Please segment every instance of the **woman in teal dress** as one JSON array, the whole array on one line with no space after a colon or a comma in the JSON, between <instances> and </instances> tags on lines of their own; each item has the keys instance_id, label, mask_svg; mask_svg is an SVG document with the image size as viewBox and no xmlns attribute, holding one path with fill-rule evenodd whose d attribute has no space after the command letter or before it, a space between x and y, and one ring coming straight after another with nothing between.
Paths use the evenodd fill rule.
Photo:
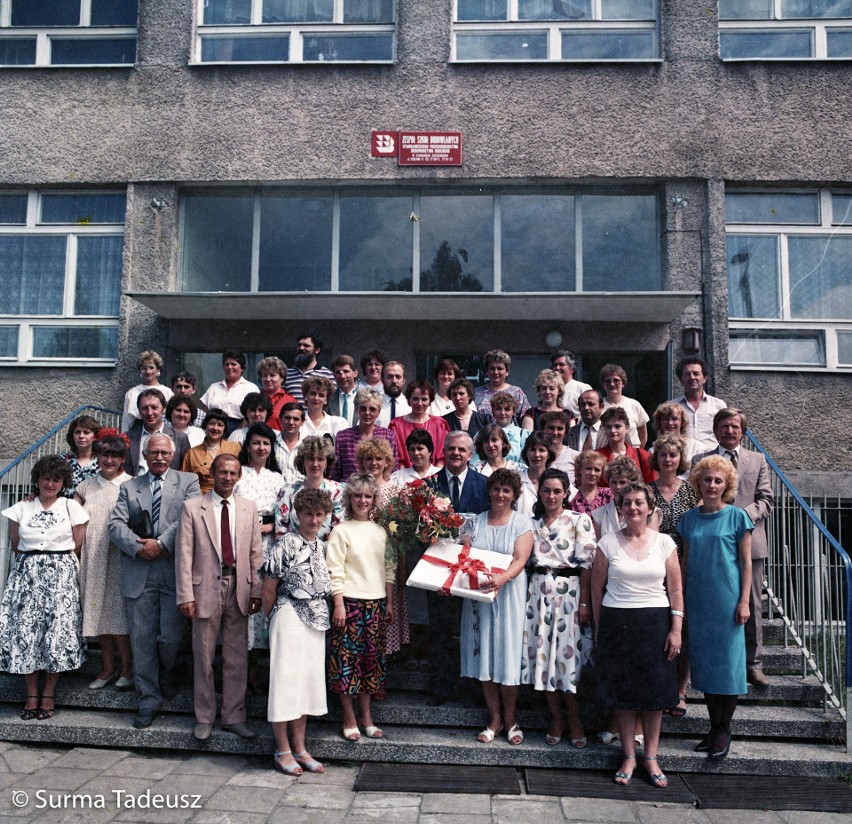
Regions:
<instances>
[{"instance_id":1,"label":"woman in teal dress","mask_svg":"<svg viewBox=\"0 0 852 824\"><path fill-rule=\"evenodd\" d=\"M736 471L732 464L720 455L712 455L700 461L691 473L690 481L701 501L701 506L684 514L676 528L684 540L686 610L689 621L689 658L692 685L705 693L710 723L710 733L694 748L717 760L728 755L731 741L731 721L736 708L739 695L747 692L744 626L749 618L749 593L751 581L751 531L754 525L745 511L726 502L734 500L737 484Z\"/></svg>"},{"instance_id":2,"label":"woman in teal dress","mask_svg":"<svg viewBox=\"0 0 852 824\"><path fill-rule=\"evenodd\" d=\"M480 743L489 743L506 727L509 744L521 744L524 737L516 722L516 707L521 674L527 581L525 567L533 546L532 522L528 517L511 509L521 493L520 478L516 472L502 468L494 471L486 481L491 508L476 518L472 547L513 556L507 571L490 575L490 580L481 587L483 591L498 593L492 603L464 599L460 635L461 675L481 681L489 716L488 726L477 736Z\"/></svg>"}]
</instances>

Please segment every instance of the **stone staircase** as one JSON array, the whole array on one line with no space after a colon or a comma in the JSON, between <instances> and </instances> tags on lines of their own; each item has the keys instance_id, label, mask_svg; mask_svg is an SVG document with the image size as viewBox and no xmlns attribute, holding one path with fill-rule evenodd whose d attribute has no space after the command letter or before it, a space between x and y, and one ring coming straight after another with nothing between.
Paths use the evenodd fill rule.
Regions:
<instances>
[{"instance_id":1,"label":"stone staircase","mask_svg":"<svg viewBox=\"0 0 852 824\"><path fill-rule=\"evenodd\" d=\"M845 725L837 711L823 709L823 692L816 679L804 673L800 650L783 646L780 622L765 622L766 649L765 668L771 683L766 690L751 689L742 700L734 720L735 740L728 758L714 763L692 749L707 727L707 714L700 694L690 690L688 714L682 718L664 717L661 763L668 771L811 776L829 778L852 773L852 761L843 744ZM309 745L313 754L320 759L390 762L499 765L583 769L615 769L619 762L619 747L591 743L583 750L574 749L567 738L551 749L543 741L550 717L542 696L523 689L518 721L527 735L523 746L514 747L501 738L489 746L477 743L474 736L488 721L484 708L455 702L436 708L426 707L427 674L390 668L387 701L375 704L374 719L385 731L384 739L347 742L340 735L339 708L332 698L327 718L309 722ZM21 677L0 675L0 740L108 747L169 749L256 754L273 752L271 729L265 720L266 698L249 698L249 722L259 735L249 742L217 729L203 745L193 738L192 694L188 679L175 697L167 701L151 729L138 731L131 726L135 705L133 693L119 693L110 687L96 692L87 690L87 683L98 673L100 658L95 648L81 671L61 677L57 698L58 714L48 721L21 721L18 717L25 695ZM600 726L590 714L588 730ZM182 671L190 671L188 659L183 661Z\"/></svg>"}]
</instances>

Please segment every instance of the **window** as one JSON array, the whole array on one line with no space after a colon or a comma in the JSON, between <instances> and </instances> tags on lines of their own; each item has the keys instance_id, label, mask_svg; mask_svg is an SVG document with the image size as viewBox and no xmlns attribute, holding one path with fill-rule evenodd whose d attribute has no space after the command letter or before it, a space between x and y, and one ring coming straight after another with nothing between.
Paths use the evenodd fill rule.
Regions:
<instances>
[{"instance_id":1,"label":"window","mask_svg":"<svg viewBox=\"0 0 852 824\"><path fill-rule=\"evenodd\" d=\"M114 365L117 355L125 196L124 192L0 192L0 279L5 286L0 292L0 360L5 365Z\"/></svg>"},{"instance_id":2,"label":"window","mask_svg":"<svg viewBox=\"0 0 852 824\"><path fill-rule=\"evenodd\" d=\"M138 0L0 0L0 66L102 66L133 65L136 59L137 19Z\"/></svg>"},{"instance_id":3,"label":"window","mask_svg":"<svg viewBox=\"0 0 852 824\"><path fill-rule=\"evenodd\" d=\"M196 0L198 19L194 63L392 63L395 55L395 0Z\"/></svg>"},{"instance_id":4,"label":"window","mask_svg":"<svg viewBox=\"0 0 852 824\"><path fill-rule=\"evenodd\" d=\"M647 186L633 189L413 189L378 187L370 189L260 189L236 191L192 191L183 195L183 290L191 292L307 291L334 292L493 292L658 291L661 287L657 191Z\"/></svg>"},{"instance_id":5,"label":"window","mask_svg":"<svg viewBox=\"0 0 852 824\"><path fill-rule=\"evenodd\" d=\"M730 329L730 360L733 367L765 366L822 369L852 369L852 194L825 190L789 192L742 192L730 189L726 194L727 262Z\"/></svg>"},{"instance_id":6,"label":"window","mask_svg":"<svg viewBox=\"0 0 852 824\"><path fill-rule=\"evenodd\" d=\"M460 62L524 61L529 62L647 61L660 59L658 0L454 0L455 15L453 26L453 61Z\"/></svg>"},{"instance_id":7,"label":"window","mask_svg":"<svg viewBox=\"0 0 852 824\"><path fill-rule=\"evenodd\" d=\"M719 0L719 19L720 57L724 60L769 60L852 59L852 0Z\"/></svg>"}]
</instances>

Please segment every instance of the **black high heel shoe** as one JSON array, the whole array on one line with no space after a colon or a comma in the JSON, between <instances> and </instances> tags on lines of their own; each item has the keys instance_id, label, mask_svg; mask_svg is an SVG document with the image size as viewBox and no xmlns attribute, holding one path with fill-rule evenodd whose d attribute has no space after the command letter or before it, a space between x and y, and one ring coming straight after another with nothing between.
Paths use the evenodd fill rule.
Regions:
<instances>
[{"instance_id":1,"label":"black high heel shoe","mask_svg":"<svg viewBox=\"0 0 852 824\"><path fill-rule=\"evenodd\" d=\"M724 748L711 748L709 751L709 757L712 759L721 759L725 757L729 754L730 747L732 740L732 736L728 734Z\"/></svg>"}]
</instances>

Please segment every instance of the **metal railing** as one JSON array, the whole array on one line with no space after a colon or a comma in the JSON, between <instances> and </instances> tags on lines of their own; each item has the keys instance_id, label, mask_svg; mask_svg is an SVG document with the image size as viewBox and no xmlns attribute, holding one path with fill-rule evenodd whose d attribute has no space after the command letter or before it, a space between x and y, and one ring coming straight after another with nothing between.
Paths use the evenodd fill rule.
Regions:
<instances>
[{"instance_id":1,"label":"metal railing","mask_svg":"<svg viewBox=\"0 0 852 824\"><path fill-rule=\"evenodd\" d=\"M45 455L66 453L69 448L66 438L67 429L73 419L82 415L90 415L107 427L121 428L121 412L94 406L85 405L79 407L58 423L51 430L0 472L0 510L5 509L17 502L32 492L31 471L35 463ZM11 562L11 550L9 538L9 521L5 518L0 518L0 593L4 589Z\"/></svg>"},{"instance_id":2,"label":"metal railing","mask_svg":"<svg viewBox=\"0 0 852 824\"><path fill-rule=\"evenodd\" d=\"M769 618L779 617L784 627L786 642L799 646L803 654L802 674L813 673L824 689L824 708L834 707L846 721L846 747L848 753L852 737L852 715L849 711L852 694L852 636L848 631L852 624L852 559L750 431L744 445L762 453L769 465L775 502L766 524L769 552L766 568Z\"/></svg>"}]
</instances>

